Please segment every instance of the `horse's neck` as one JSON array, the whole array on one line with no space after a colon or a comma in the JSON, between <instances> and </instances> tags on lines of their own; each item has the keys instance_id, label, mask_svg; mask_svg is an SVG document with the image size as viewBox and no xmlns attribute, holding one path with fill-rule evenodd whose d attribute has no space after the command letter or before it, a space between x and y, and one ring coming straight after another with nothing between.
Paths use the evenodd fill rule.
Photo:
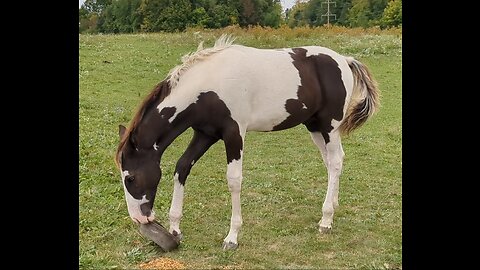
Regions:
<instances>
[{"instance_id":1,"label":"horse's neck","mask_svg":"<svg viewBox=\"0 0 480 270\"><path fill-rule=\"evenodd\" d=\"M151 106L151 109L146 113L138 127L140 145L147 148L152 147L156 149L161 156L168 146L180 135L191 126L190 120L193 119L191 114L196 112L190 110L182 111L181 116L177 115L171 123L169 119L171 119L175 112L171 107L163 108L159 113L158 107L161 105Z\"/></svg>"},{"instance_id":2,"label":"horse's neck","mask_svg":"<svg viewBox=\"0 0 480 270\"><path fill-rule=\"evenodd\" d=\"M137 136L139 145L143 148L148 148L152 147L157 151L161 157L163 153L170 144L180 135L187 129L192 125L186 120L191 119L192 118L188 116L182 119L177 119L180 121L174 121L171 123L166 119L156 115L157 114L153 114L145 121L139 125Z\"/></svg>"},{"instance_id":3,"label":"horse's neck","mask_svg":"<svg viewBox=\"0 0 480 270\"><path fill-rule=\"evenodd\" d=\"M156 144L161 157L162 156L167 147L179 136L187 129L191 126L185 123L183 123L178 125L167 128L167 132L165 132L161 135L156 143Z\"/></svg>"}]
</instances>

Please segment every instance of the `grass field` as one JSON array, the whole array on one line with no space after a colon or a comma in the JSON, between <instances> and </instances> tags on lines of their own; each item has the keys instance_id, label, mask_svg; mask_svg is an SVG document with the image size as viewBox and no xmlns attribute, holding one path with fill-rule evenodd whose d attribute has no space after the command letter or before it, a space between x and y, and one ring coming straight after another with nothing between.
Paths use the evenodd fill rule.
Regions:
<instances>
[{"instance_id":1,"label":"grass field","mask_svg":"<svg viewBox=\"0 0 480 270\"><path fill-rule=\"evenodd\" d=\"M137 269L139 264L161 256L169 257L184 264L187 268L204 269L260 268L267 269L389 269L402 268L402 40L401 29L387 31L334 28L328 29L271 30L230 28L221 30L203 31L191 30L183 33L79 36L80 71L79 122L80 134L79 155L79 265L81 269ZM286 47L305 45L320 45L357 58L369 67L379 83L382 99L380 111L364 126L343 140L345 155L343 173L340 179L340 205L335 214L333 233L325 235L319 234L317 224L321 217L321 209L327 185L326 172L319 153L305 127L301 126L280 132L247 134L244 153L244 175L242 197L243 226L239 238L240 248L235 251L223 251L220 246L229 229L230 215L230 196L226 182L226 161L223 143L217 143L194 166L187 181L185 196L184 215L181 225L184 238L179 249L166 254L142 236L128 215L119 173L112 160L118 143L118 124L127 124L139 103L152 87L163 79L169 70L180 62L180 56L195 49L203 39L208 47L224 32L233 33L237 38L236 43L263 48ZM192 133L189 129L169 147L162 158L163 178L160 183L154 208L161 223L168 225L168 214L173 186L173 172L175 164L190 140Z\"/></svg>"}]
</instances>

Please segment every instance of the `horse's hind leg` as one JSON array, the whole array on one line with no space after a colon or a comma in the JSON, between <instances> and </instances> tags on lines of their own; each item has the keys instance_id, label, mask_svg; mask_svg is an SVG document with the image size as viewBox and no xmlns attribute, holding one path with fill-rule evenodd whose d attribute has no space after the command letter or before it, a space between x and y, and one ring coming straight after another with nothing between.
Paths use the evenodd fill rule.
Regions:
<instances>
[{"instance_id":1,"label":"horse's hind leg","mask_svg":"<svg viewBox=\"0 0 480 270\"><path fill-rule=\"evenodd\" d=\"M323 137L321 133L319 132L311 132L311 137L313 141L320 151L325 166L328 166L327 153L325 142Z\"/></svg>"},{"instance_id":2,"label":"horse's hind leg","mask_svg":"<svg viewBox=\"0 0 480 270\"><path fill-rule=\"evenodd\" d=\"M312 132L311 135L313 140L319 149L328 171L328 185L325 200L323 204L322 211L323 215L321 220L319 223L319 231L323 233L329 232L331 230L333 221L334 211L338 204L339 179L342 169L344 153L342 148L340 135L337 130L327 134L328 138L328 143L325 143L325 139L320 132Z\"/></svg>"},{"instance_id":3,"label":"horse's hind leg","mask_svg":"<svg viewBox=\"0 0 480 270\"><path fill-rule=\"evenodd\" d=\"M311 132L311 137L313 141L320 151L324 164L327 168L328 170L328 166L327 151L324 139L321 133L319 132ZM339 180L335 182L333 201L334 207L335 208L337 208L339 204L338 200Z\"/></svg>"}]
</instances>

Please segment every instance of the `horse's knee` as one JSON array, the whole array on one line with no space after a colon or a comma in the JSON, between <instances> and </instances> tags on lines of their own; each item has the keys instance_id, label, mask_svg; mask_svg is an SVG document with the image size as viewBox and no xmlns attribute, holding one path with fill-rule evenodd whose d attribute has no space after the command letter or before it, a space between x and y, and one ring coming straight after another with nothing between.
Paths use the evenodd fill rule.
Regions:
<instances>
[{"instance_id":1,"label":"horse's knee","mask_svg":"<svg viewBox=\"0 0 480 270\"><path fill-rule=\"evenodd\" d=\"M334 146L330 146L328 149L328 163L329 168L330 168L337 171L342 169L343 162L344 158L344 153L342 149L341 145L336 145Z\"/></svg>"},{"instance_id":2,"label":"horse's knee","mask_svg":"<svg viewBox=\"0 0 480 270\"><path fill-rule=\"evenodd\" d=\"M341 171L343 164L343 157L342 157L339 155L329 155L328 166L328 168L337 171Z\"/></svg>"},{"instance_id":3,"label":"horse's knee","mask_svg":"<svg viewBox=\"0 0 480 270\"><path fill-rule=\"evenodd\" d=\"M242 179L243 179L242 173L241 160L234 160L229 164L228 165L226 178L227 176L229 190L232 192L239 192L241 188Z\"/></svg>"},{"instance_id":4,"label":"horse's knee","mask_svg":"<svg viewBox=\"0 0 480 270\"><path fill-rule=\"evenodd\" d=\"M231 193L232 192L240 192L241 190L241 188L242 176L232 177L228 177L227 175L228 183L228 187Z\"/></svg>"}]
</instances>

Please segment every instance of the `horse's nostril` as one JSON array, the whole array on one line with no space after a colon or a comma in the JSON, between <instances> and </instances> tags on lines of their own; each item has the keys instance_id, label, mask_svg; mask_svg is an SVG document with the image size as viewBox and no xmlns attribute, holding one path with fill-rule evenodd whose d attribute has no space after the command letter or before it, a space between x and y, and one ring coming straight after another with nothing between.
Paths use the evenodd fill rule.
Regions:
<instances>
[{"instance_id":1,"label":"horse's nostril","mask_svg":"<svg viewBox=\"0 0 480 270\"><path fill-rule=\"evenodd\" d=\"M143 203L145 204L141 204L140 207L141 211L143 215L148 217L150 216L152 211L151 212L151 207L147 204L149 203Z\"/></svg>"}]
</instances>

